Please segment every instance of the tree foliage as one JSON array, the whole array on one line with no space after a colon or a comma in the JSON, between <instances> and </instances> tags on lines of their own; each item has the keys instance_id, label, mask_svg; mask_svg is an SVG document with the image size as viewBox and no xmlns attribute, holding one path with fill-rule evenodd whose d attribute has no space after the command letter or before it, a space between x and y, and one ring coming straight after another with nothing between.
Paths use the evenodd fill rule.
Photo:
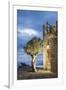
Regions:
<instances>
[{"instance_id":1,"label":"tree foliage","mask_svg":"<svg viewBox=\"0 0 66 90\"><path fill-rule=\"evenodd\" d=\"M31 54L29 55L33 56L37 54L42 51L42 44L43 46L42 42L43 43L41 39L36 37L32 38L27 44L25 50L27 53L27 54Z\"/></svg>"}]
</instances>

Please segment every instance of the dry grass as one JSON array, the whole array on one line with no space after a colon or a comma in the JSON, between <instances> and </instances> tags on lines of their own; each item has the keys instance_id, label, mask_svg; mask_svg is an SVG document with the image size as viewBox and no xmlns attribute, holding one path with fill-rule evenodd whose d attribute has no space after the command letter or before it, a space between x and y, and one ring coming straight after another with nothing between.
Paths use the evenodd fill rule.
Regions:
<instances>
[{"instance_id":1,"label":"dry grass","mask_svg":"<svg viewBox=\"0 0 66 90\"><path fill-rule=\"evenodd\" d=\"M19 69L17 71L17 79L20 80L24 79L22 80L27 79L37 79L50 78L57 78L57 74L49 71L46 71L42 69L38 69L37 72L32 72L31 67L29 70L25 70Z\"/></svg>"}]
</instances>

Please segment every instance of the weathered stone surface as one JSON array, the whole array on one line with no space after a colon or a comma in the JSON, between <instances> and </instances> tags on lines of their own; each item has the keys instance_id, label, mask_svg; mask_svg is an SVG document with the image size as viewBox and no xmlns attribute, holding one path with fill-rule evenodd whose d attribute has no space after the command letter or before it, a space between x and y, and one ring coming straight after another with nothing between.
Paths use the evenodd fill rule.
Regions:
<instances>
[{"instance_id":1,"label":"weathered stone surface","mask_svg":"<svg viewBox=\"0 0 66 90\"><path fill-rule=\"evenodd\" d=\"M44 56L45 60L44 58L45 62L44 61L45 65L44 63L44 69L52 72L57 73L58 69L58 56L57 58L58 54L57 56L58 52L57 54L58 50L57 52L58 48L58 44L57 40L58 42L57 38L58 40L57 34L57 30L55 30L56 28L55 26L54 29L52 28L51 32L46 32L45 35L44 39L43 52ZM53 30L54 30L54 31L53 32Z\"/></svg>"}]
</instances>

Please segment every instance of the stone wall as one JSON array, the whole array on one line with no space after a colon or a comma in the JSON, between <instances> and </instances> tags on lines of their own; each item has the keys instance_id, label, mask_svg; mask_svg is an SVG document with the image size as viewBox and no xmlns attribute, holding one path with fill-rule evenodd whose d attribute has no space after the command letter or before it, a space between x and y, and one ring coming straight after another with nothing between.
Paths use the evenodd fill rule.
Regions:
<instances>
[{"instance_id":1,"label":"stone wall","mask_svg":"<svg viewBox=\"0 0 66 90\"><path fill-rule=\"evenodd\" d=\"M47 32L45 33L45 37L44 37L43 54L44 54L44 58L46 58L44 59L45 61L44 61L45 64L44 64L44 68L45 70L48 70L52 72L57 73L58 72L58 53L57 52L58 52L58 42L57 41L59 41L57 40L59 38L57 37L57 32L54 33L54 32ZM53 31L53 28L52 31ZM56 29L56 28L55 28ZM56 30L55 30L56 31Z\"/></svg>"}]
</instances>

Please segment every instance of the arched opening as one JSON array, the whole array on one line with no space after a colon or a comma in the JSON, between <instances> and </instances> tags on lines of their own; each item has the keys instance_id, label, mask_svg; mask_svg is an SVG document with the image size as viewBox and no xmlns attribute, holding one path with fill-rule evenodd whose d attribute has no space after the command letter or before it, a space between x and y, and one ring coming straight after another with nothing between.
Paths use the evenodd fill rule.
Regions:
<instances>
[{"instance_id":1,"label":"arched opening","mask_svg":"<svg viewBox=\"0 0 66 90\"><path fill-rule=\"evenodd\" d=\"M36 60L36 68L38 69L42 69L43 67L43 53L41 53L37 55Z\"/></svg>"}]
</instances>

